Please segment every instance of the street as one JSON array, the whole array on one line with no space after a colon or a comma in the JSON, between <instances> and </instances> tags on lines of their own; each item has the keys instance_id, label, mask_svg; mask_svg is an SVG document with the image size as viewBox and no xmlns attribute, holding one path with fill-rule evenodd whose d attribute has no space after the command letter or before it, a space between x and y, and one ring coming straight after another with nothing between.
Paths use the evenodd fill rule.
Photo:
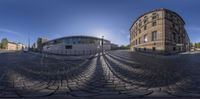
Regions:
<instances>
[{"instance_id":1,"label":"street","mask_svg":"<svg viewBox=\"0 0 200 99\"><path fill-rule=\"evenodd\" d=\"M179 55L167 56L151 55L127 51L128 50L117 50L113 51L110 51L82 58L70 57L65 59L53 58L49 55L45 54L41 54L26 52L20 52L0 53L0 98L27 98L56 97L79 98L101 98L105 97L116 98L147 97L200 97L200 52L195 52L187 53Z\"/></svg>"}]
</instances>

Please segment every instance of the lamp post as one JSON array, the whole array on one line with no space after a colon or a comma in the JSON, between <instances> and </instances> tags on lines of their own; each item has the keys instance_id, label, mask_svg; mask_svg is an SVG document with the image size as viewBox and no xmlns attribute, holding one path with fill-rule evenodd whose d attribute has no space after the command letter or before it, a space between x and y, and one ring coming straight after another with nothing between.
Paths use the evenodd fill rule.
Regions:
<instances>
[{"instance_id":1,"label":"lamp post","mask_svg":"<svg viewBox=\"0 0 200 99\"><path fill-rule=\"evenodd\" d=\"M27 49L29 52L30 48L30 33L28 33L28 47Z\"/></svg>"},{"instance_id":2,"label":"lamp post","mask_svg":"<svg viewBox=\"0 0 200 99\"><path fill-rule=\"evenodd\" d=\"M30 38L28 36L28 50L30 50Z\"/></svg>"},{"instance_id":3,"label":"lamp post","mask_svg":"<svg viewBox=\"0 0 200 99\"><path fill-rule=\"evenodd\" d=\"M102 45L101 43L102 47L102 55L103 53L103 46L104 36L102 36Z\"/></svg>"}]
</instances>

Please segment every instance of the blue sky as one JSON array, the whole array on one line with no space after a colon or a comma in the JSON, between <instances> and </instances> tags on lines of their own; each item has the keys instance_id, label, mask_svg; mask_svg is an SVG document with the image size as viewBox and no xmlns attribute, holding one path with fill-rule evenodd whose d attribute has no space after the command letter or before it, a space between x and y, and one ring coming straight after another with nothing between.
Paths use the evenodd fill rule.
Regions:
<instances>
[{"instance_id":1,"label":"blue sky","mask_svg":"<svg viewBox=\"0 0 200 99\"><path fill-rule=\"evenodd\" d=\"M100 37L103 35L112 42L120 45L125 44L129 44L129 29L133 21L139 16L144 13L154 9L161 8L166 8L172 10L176 12L182 16L186 23L186 29L192 42L200 42L200 21L199 19L200 15L199 11L200 7L200 0L0 0L0 39L6 37L11 41L27 44L29 36L31 40L31 43L35 42L38 37L45 37L49 39L52 39L64 36L75 35L83 35L96 36Z\"/></svg>"}]
</instances>

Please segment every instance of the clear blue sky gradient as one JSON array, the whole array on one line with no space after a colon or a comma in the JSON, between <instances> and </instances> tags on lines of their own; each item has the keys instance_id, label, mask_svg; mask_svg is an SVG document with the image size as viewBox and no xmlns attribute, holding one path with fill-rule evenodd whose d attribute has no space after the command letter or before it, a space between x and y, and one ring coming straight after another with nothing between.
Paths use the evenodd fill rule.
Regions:
<instances>
[{"instance_id":1,"label":"clear blue sky gradient","mask_svg":"<svg viewBox=\"0 0 200 99\"><path fill-rule=\"evenodd\" d=\"M45 37L49 39L72 35L85 35L96 36L100 37L103 35L114 43L121 45L124 44L129 44L129 29L133 21L139 16L144 13L154 9L161 8L166 8L172 10L176 12L182 16L186 23L186 29L192 42L200 42L200 12L199 14L200 6L200 0L0 0L0 39L6 37L11 41L23 43L27 45L28 37L30 37L31 43L35 42L38 37Z\"/></svg>"}]
</instances>

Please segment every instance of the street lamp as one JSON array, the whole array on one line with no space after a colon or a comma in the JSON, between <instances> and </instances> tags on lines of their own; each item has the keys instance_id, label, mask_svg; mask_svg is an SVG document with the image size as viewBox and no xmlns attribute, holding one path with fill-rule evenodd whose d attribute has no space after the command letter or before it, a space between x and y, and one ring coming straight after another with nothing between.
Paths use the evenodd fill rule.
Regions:
<instances>
[{"instance_id":1,"label":"street lamp","mask_svg":"<svg viewBox=\"0 0 200 99\"><path fill-rule=\"evenodd\" d=\"M102 55L103 53L103 46L104 36L102 36L102 45L101 43L102 47Z\"/></svg>"}]
</instances>

